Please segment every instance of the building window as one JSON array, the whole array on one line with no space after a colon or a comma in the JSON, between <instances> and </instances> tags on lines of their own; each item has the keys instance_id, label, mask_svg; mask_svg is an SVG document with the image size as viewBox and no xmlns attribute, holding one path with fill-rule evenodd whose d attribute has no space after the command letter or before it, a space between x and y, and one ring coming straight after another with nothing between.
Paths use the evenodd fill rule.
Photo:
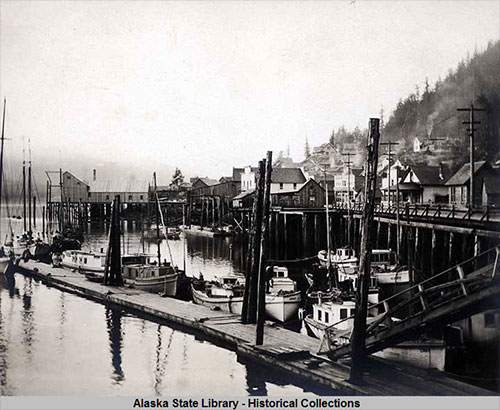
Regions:
<instances>
[{"instance_id":1,"label":"building window","mask_svg":"<svg viewBox=\"0 0 500 410\"><path fill-rule=\"evenodd\" d=\"M297 187L297 183L293 183L293 189L296 189Z\"/></svg>"},{"instance_id":2,"label":"building window","mask_svg":"<svg viewBox=\"0 0 500 410\"><path fill-rule=\"evenodd\" d=\"M106 200L109 200L110 199L109 195L106 195Z\"/></svg>"},{"instance_id":3,"label":"building window","mask_svg":"<svg viewBox=\"0 0 500 410\"><path fill-rule=\"evenodd\" d=\"M89 191L88 193L88 198L92 197L91 196L91 193Z\"/></svg>"},{"instance_id":4,"label":"building window","mask_svg":"<svg viewBox=\"0 0 500 410\"><path fill-rule=\"evenodd\" d=\"M452 203L456 203L456 189L455 187L451 187L450 190L450 202Z\"/></svg>"},{"instance_id":5,"label":"building window","mask_svg":"<svg viewBox=\"0 0 500 410\"><path fill-rule=\"evenodd\" d=\"M140 195L140 200L143 200L143 195Z\"/></svg>"},{"instance_id":6,"label":"building window","mask_svg":"<svg viewBox=\"0 0 500 410\"><path fill-rule=\"evenodd\" d=\"M341 309L340 310L340 319L344 319L347 318L348 310L344 308L343 308Z\"/></svg>"},{"instance_id":7,"label":"building window","mask_svg":"<svg viewBox=\"0 0 500 410\"><path fill-rule=\"evenodd\" d=\"M76 185L80 185L80 182L78 181L77 180Z\"/></svg>"},{"instance_id":8,"label":"building window","mask_svg":"<svg viewBox=\"0 0 500 410\"><path fill-rule=\"evenodd\" d=\"M128 198L128 200L132 200L132 195L129 195Z\"/></svg>"},{"instance_id":9,"label":"building window","mask_svg":"<svg viewBox=\"0 0 500 410\"><path fill-rule=\"evenodd\" d=\"M285 184L281 183L280 182L279 187L281 191L283 189L283 185Z\"/></svg>"},{"instance_id":10,"label":"building window","mask_svg":"<svg viewBox=\"0 0 500 410\"><path fill-rule=\"evenodd\" d=\"M67 178L67 180L71 180L71 176L68 175Z\"/></svg>"},{"instance_id":11,"label":"building window","mask_svg":"<svg viewBox=\"0 0 500 410\"><path fill-rule=\"evenodd\" d=\"M327 312L325 312L325 323L329 323L329 313Z\"/></svg>"},{"instance_id":12,"label":"building window","mask_svg":"<svg viewBox=\"0 0 500 410\"><path fill-rule=\"evenodd\" d=\"M318 321L321 321L322 319L322 311L320 310L318 310Z\"/></svg>"}]
</instances>

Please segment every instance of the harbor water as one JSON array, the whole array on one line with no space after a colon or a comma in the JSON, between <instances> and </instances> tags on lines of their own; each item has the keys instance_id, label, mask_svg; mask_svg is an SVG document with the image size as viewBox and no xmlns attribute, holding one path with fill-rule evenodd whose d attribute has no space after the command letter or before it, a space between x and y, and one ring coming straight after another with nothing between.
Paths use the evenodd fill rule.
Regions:
<instances>
[{"instance_id":1,"label":"harbor water","mask_svg":"<svg viewBox=\"0 0 500 410\"><path fill-rule=\"evenodd\" d=\"M330 394L259 366L240 359L235 353L165 323L156 322L123 310L97 303L47 286L33 279L15 273L15 284L2 275L0 287L0 395L184 395L195 394L267 395ZM186 271L195 277L201 272L208 278L233 272L241 274L241 250L232 252L228 238L211 238L188 235L185 240L162 242L162 257L170 261L170 252L175 264L183 267L185 254ZM122 248L128 252L144 251L156 254L156 243L142 243L142 228L137 224L124 224ZM105 225L90 226L82 249L98 249L107 245L107 233Z\"/></svg>"}]
</instances>

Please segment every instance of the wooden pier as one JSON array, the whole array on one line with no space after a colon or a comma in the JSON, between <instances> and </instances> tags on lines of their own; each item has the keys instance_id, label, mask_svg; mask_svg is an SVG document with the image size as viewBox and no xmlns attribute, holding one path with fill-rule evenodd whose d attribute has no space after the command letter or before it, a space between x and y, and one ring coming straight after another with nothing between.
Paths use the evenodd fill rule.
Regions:
<instances>
[{"instance_id":1,"label":"wooden pier","mask_svg":"<svg viewBox=\"0 0 500 410\"><path fill-rule=\"evenodd\" d=\"M171 298L163 298L155 294L125 287L110 287L87 281L84 275L61 268L55 268L45 264L33 261L21 262L16 271L40 279L47 284L102 303L107 303L125 308L182 326L188 331L200 334L227 348L234 350L240 355L276 370L283 371L301 380L332 390L331 394L358 395L402 395L406 396L421 395L491 395L492 392L454 380L437 371L419 369L399 364L395 366L378 358L369 359L364 385L354 385L347 381L349 374L349 367L345 364L334 362L318 357L316 353L319 346L319 340L288 330L280 326L266 322L264 333L264 345L255 346L256 324L242 324L239 316L219 311L214 311L199 305Z\"/></svg>"}]
</instances>

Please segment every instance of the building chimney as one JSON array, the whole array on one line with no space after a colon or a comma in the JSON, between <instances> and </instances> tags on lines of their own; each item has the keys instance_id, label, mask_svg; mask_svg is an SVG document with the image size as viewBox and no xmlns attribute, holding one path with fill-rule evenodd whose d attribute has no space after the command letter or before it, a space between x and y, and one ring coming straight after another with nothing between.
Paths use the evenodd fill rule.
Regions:
<instances>
[{"instance_id":1,"label":"building chimney","mask_svg":"<svg viewBox=\"0 0 500 410\"><path fill-rule=\"evenodd\" d=\"M96 179L96 169L93 169L93 180L95 183Z\"/></svg>"},{"instance_id":2,"label":"building chimney","mask_svg":"<svg viewBox=\"0 0 500 410\"><path fill-rule=\"evenodd\" d=\"M444 180L443 171L443 164L441 161L439 164L439 178L440 180Z\"/></svg>"}]
</instances>

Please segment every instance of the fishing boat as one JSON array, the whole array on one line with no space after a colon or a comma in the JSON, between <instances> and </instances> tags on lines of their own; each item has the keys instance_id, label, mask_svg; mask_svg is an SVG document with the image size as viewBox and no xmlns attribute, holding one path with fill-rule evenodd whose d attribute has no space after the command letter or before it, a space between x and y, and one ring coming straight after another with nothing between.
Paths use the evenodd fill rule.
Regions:
<instances>
[{"instance_id":1,"label":"fishing boat","mask_svg":"<svg viewBox=\"0 0 500 410\"><path fill-rule=\"evenodd\" d=\"M122 268L122 276L125 283L137 289L155 293L163 292L167 296L174 297L177 293L178 271L168 263L162 265L154 264L134 264L124 265Z\"/></svg>"},{"instance_id":2,"label":"fishing boat","mask_svg":"<svg viewBox=\"0 0 500 410\"><path fill-rule=\"evenodd\" d=\"M339 296L339 293L332 292L331 296L328 294L318 295L318 302L313 304L312 314L302 317L302 327L301 332L319 338L324 336L326 328L332 326L340 332L348 332L353 328L354 314L356 309L356 305L354 296ZM378 313L375 309L368 309L368 315L374 317Z\"/></svg>"},{"instance_id":3,"label":"fishing boat","mask_svg":"<svg viewBox=\"0 0 500 410\"><path fill-rule=\"evenodd\" d=\"M60 263L63 267L76 270L85 273L90 272L104 274L106 262L106 254L102 249L98 252L94 251L76 250L62 251ZM129 254L121 256L121 264L124 266L135 264L149 264L150 262L151 255L138 253L136 254Z\"/></svg>"},{"instance_id":4,"label":"fishing boat","mask_svg":"<svg viewBox=\"0 0 500 410\"><path fill-rule=\"evenodd\" d=\"M198 282L192 285L192 289L193 301L198 304L203 305L236 314L241 314L242 310L245 285L245 277L238 275L227 275L216 279L217 280L202 283ZM288 277L288 271L284 268L274 268L273 272L273 276L269 281L268 289L265 299L265 312L268 317L280 322L286 322L296 317L301 299L300 291L297 291L295 282Z\"/></svg>"},{"instance_id":5,"label":"fishing boat","mask_svg":"<svg viewBox=\"0 0 500 410\"><path fill-rule=\"evenodd\" d=\"M378 283L382 285L391 284L402 284L409 283L409 270L405 267L397 264L395 252L389 249L374 249L372 252L371 262L372 270L372 275L376 278Z\"/></svg>"},{"instance_id":6,"label":"fishing boat","mask_svg":"<svg viewBox=\"0 0 500 410\"><path fill-rule=\"evenodd\" d=\"M335 252L330 251L330 264L336 264L339 270L343 270L347 273L355 273L359 261L355 254L355 250L350 247L337 248ZM328 267L328 260L327 256L328 252L326 250L322 250L318 252L318 259L322 267Z\"/></svg>"}]
</instances>

